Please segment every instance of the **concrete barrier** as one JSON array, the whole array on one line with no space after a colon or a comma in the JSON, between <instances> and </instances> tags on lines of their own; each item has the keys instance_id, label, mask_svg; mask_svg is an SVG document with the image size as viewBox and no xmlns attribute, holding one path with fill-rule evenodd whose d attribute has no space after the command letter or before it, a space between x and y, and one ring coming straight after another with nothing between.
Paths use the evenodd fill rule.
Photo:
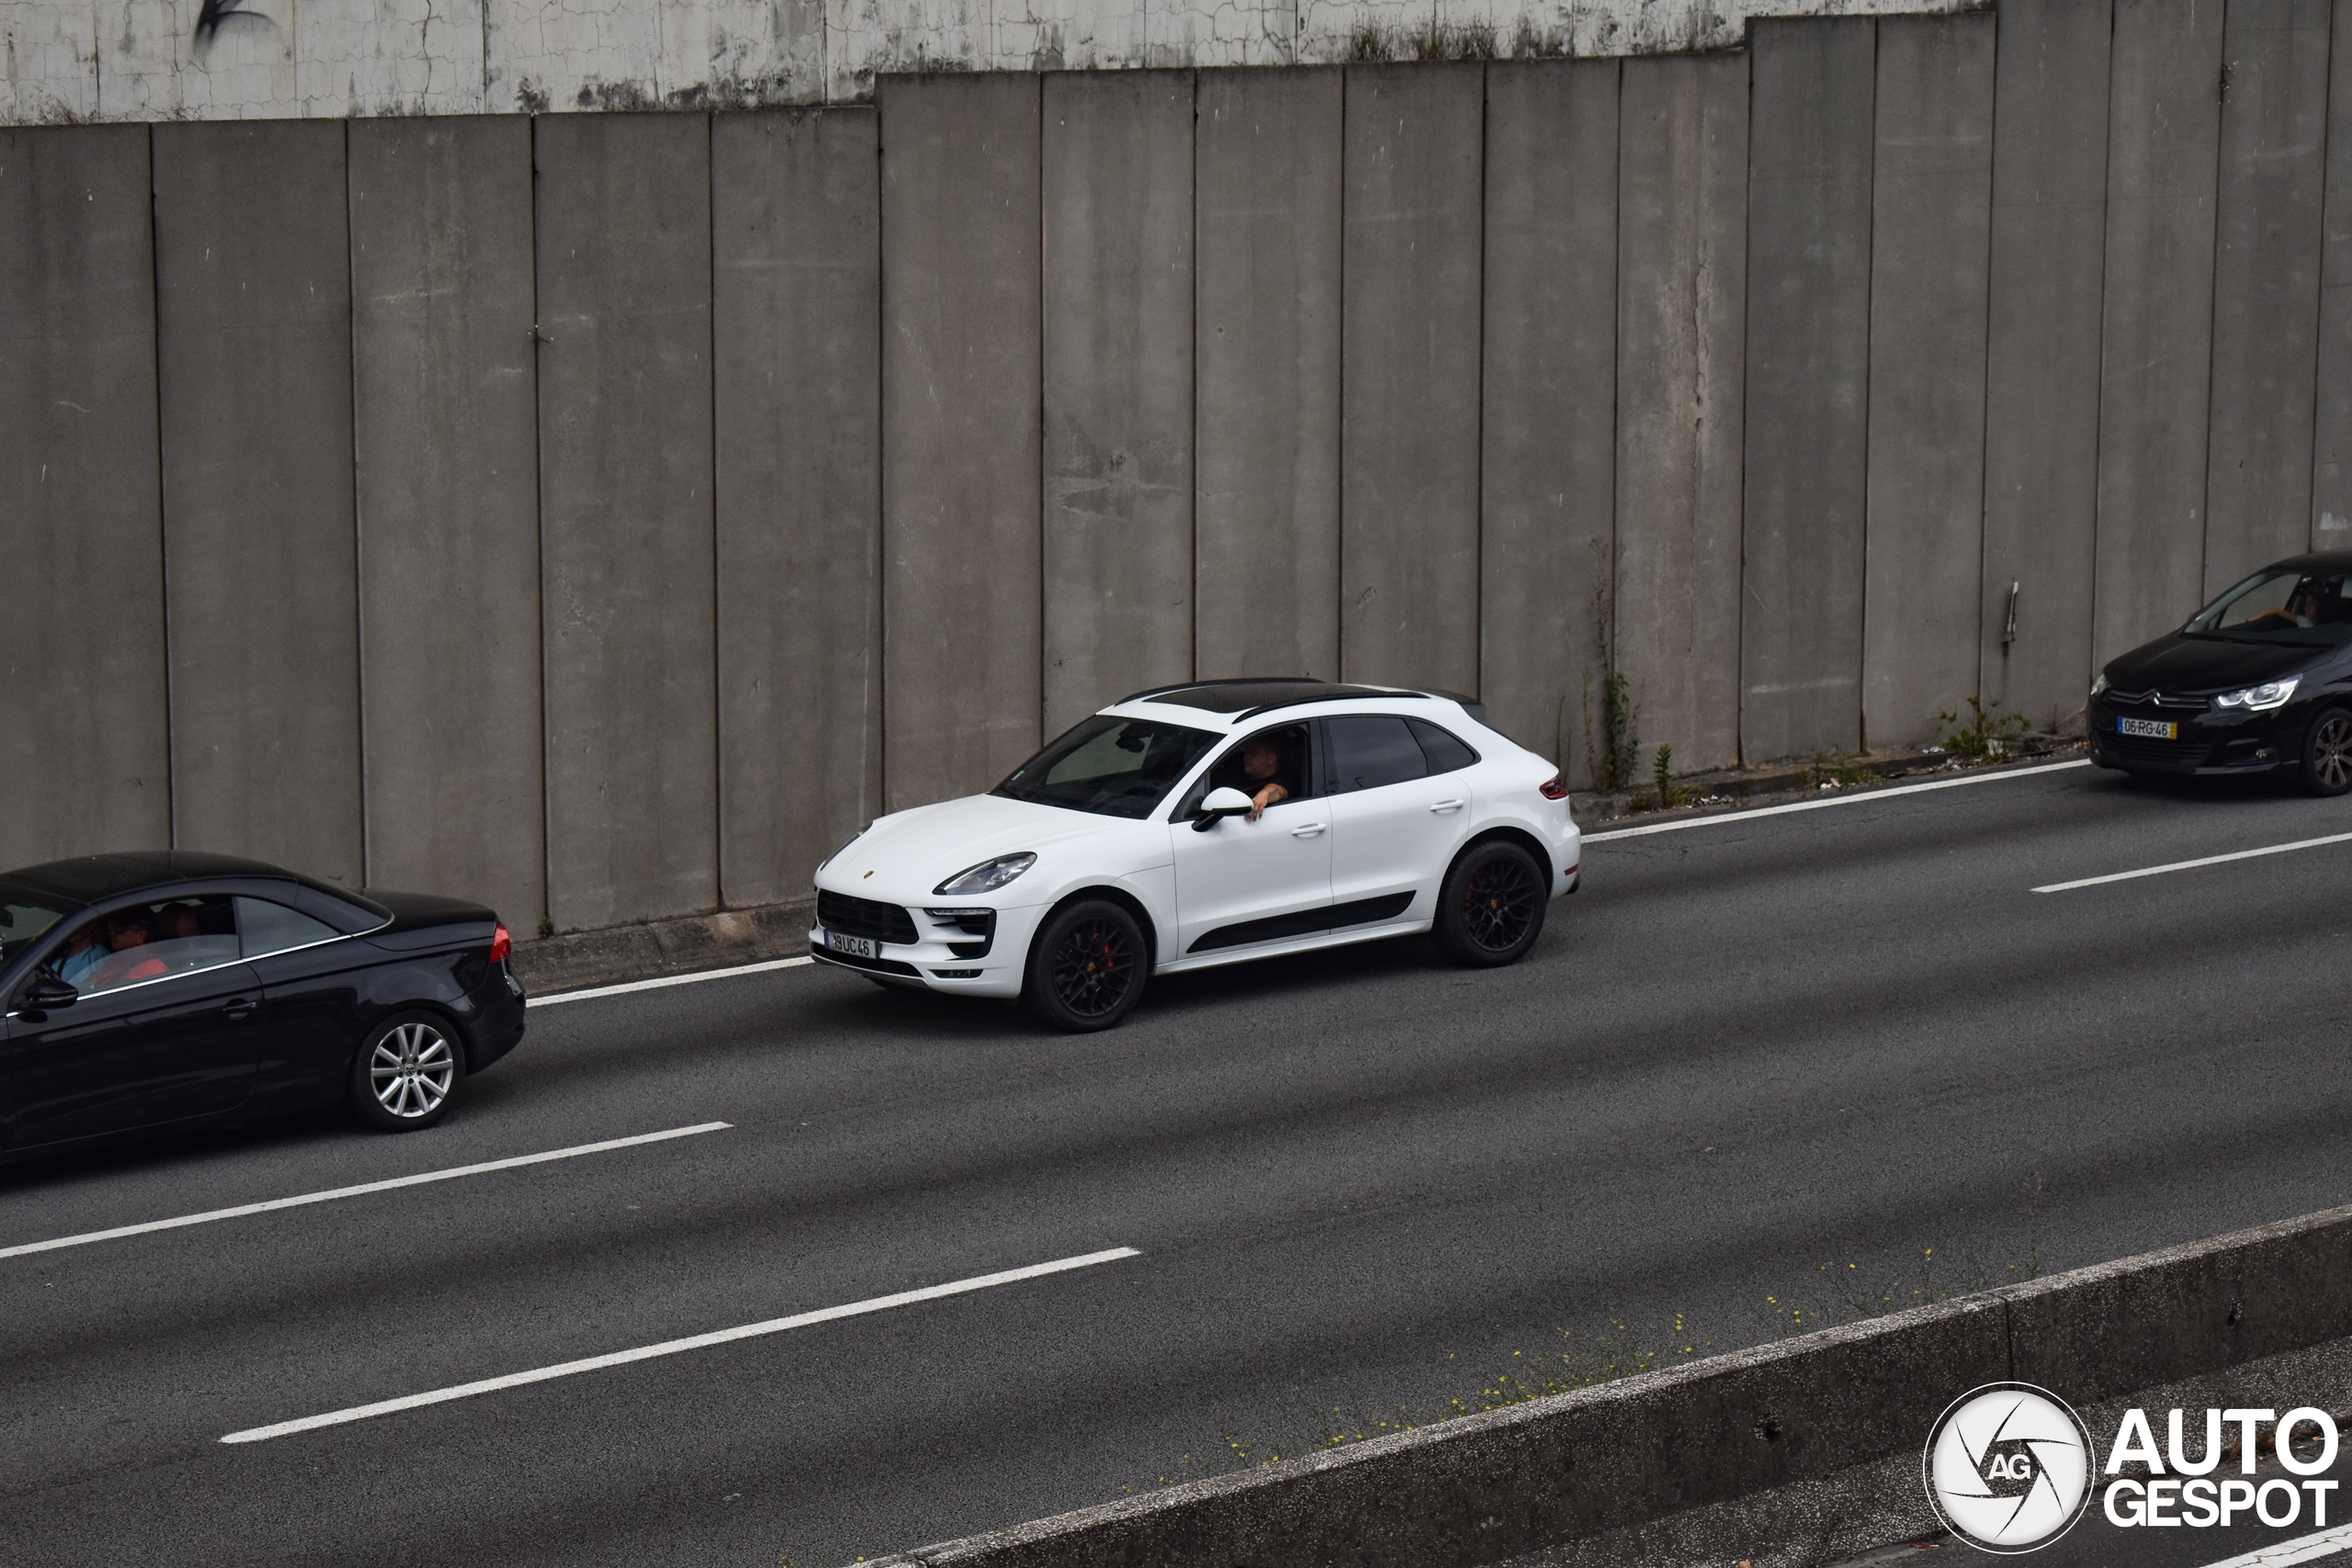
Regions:
<instances>
[{"instance_id":1,"label":"concrete barrier","mask_svg":"<svg viewBox=\"0 0 2352 1568\"><path fill-rule=\"evenodd\" d=\"M1344 1563L1358 1568L1511 1563L1522 1568L1635 1568L1745 1557L1760 1568L1792 1568L1921 1533L1935 1526L1919 1482L1919 1457L1933 1420L1956 1395L1989 1381L2026 1381L2057 1392L2102 1434L2127 1402L2344 1406L2352 1388L2352 1207L2346 1207L1889 1315L885 1559L876 1568L1163 1568Z\"/></svg>"}]
</instances>

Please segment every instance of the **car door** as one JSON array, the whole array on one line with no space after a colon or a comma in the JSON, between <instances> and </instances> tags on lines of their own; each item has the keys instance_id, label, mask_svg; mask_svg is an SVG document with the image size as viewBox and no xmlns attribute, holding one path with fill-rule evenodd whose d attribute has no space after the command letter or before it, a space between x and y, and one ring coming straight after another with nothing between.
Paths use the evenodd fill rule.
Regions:
<instances>
[{"instance_id":1,"label":"car door","mask_svg":"<svg viewBox=\"0 0 2352 1568\"><path fill-rule=\"evenodd\" d=\"M1329 774L1335 925L1341 926L1432 914L1430 901L1412 908L1423 889L1433 893L1474 816L1467 763L1476 755L1449 733L1425 726L1454 750L1439 749L1439 765L1460 760L1443 772L1435 771L1412 721L1396 715L1338 715L1320 721Z\"/></svg>"},{"instance_id":2,"label":"car door","mask_svg":"<svg viewBox=\"0 0 2352 1568\"><path fill-rule=\"evenodd\" d=\"M40 1009L24 1004L25 976L11 997L5 1059L0 1057L0 1106L6 1106L9 1146L19 1148L238 1113L252 1089L256 1054L251 1021L260 995L255 976L238 957L226 901L190 898L141 907L140 918L159 920L198 917L214 929L163 937L127 955L138 962L112 964L82 977L85 990L70 1005Z\"/></svg>"},{"instance_id":3,"label":"car door","mask_svg":"<svg viewBox=\"0 0 2352 1568\"><path fill-rule=\"evenodd\" d=\"M331 1103L343 1093L351 1056L360 1041L359 987L368 954L343 931L292 905L299 893L289 886L278 898L242 894L235 898L243 953L264 989L257 1032L260 1061L257 1092L270 1110Z\"/></svg>"},{"instance_id":4,"label":"car door","mask_svg":"<svg viewBox=\"0 0 2352 1568\"><path fill-rule=\"evenodd\" d=\"M1262 944L1321 929L1328 924L1331 897L1329 822L1325 802L1314 791L1310 727L1301 723L1256 733L1227 749L1188 793L1170 823L1179 924L1178 953L1185 955ZM1298 797L1275 803L1254 822L1238 817L1224 818L1204 830L1196 829L1193 812L1207 791L1232 777L1244 747L1269 733L1295 755L1305 783Z\"/></svg>"}]
</instances>

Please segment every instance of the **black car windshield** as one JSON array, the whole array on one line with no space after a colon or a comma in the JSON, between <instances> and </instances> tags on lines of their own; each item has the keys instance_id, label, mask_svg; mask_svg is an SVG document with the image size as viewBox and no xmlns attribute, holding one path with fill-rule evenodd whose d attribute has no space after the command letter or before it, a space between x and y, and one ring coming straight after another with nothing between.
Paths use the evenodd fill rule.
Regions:
<instances>
[{"instance_id":1,"label":"black car windshield","mask_svg":"<svg viewBox=\"0 0 2352 1568\"><path fill-rule=\"evenodd\" d=\"M13 962L24 950L74 909L74 905L60 906L60 901L9 882L0 881L0 969Z\"/></svg>"},{"instance_id":2,"label":"black car windshield","mask_svg":"<svg viewBox=\"0 0 2352 1568\"><path fill-rule=\"evenodd\" d=\"M2352 570L2290 568L2267 570L2233 587L2184 626L2184 635L2278 646L2335 647L2352 640Z\"/></svg>"},{"instance_id":3,"label":"black car windshield","mask_svg":"<svg viewBox=\"0 0 2352 1568\"><path fill-rule=\"evenodd\" d=\"M1150 720L1098 715L1086 719L1052 742L998 785L992 794L1020 800L1122 818L1143 818L1156 806L1217 739L1216 733Z\"/></svg>"}]
</instances>

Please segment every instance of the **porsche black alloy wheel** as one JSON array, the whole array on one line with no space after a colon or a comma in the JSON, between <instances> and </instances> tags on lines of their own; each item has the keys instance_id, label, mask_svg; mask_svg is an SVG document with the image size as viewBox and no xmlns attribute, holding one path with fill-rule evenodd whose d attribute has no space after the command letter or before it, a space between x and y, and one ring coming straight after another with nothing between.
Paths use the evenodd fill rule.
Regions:
<instances>
[{"instance_id":1,"label":"porsche black alloy wheel","mask_svg":"<svg viewBox=\"0 0 2352 1568\"><path fill-rule=\"evenodd\" d=\"M1532 947L1542 929L1550 892L1541 864L1519 844L1504 840L1491 840L1473 846L1455 862L1442 886L1433 934L1442 948L1457 960L1473 965L1490 966L1512 963Z\"/></svg>"},{"instance_id":2,"label":"porsche black alloy wheel","mask_svg":"<svg viewBox=\"0 0 2352 1568\"><path fill-rule=\"evenodd\" d=\"M1065 1031L1086 1032L1109 1028L1120 1021L1139 998L1143 987L1147 946L1140 928L1127 909L1107 900L1090 900L1070 905L1050 916L1034 943L1023 998L1041 1020Z\"/></svg>"},{"instance_id":3,"label":"porsche black alloy wheel","mask_svg":"<svg viewBox=\"0 0 2352 1568\"><path fill-rule=\"evenodd\" d=\"M2305 787L2312 794L2324 796L2340 795L2352 789L2352 713L2338 706L2324 710L2314 720L2306 739L2301 772Z\"/></svg>"}]
</instances>

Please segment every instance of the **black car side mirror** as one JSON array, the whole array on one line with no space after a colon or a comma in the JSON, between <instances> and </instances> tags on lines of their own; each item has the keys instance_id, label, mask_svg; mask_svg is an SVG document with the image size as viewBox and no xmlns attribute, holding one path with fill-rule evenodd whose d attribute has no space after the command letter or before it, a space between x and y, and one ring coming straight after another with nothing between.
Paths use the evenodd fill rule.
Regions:
<instances>
[{"instance_id":1,"label":"black car side mirror","mask_svg":"<svg viewBox=\"0 0 2352 1568\"><path fill-rule=\"evenodd\" d=\"M1254 803L1249 795L1235 788L1223 787L1210 791L1203 802L1193 822L1194 830L1205 832L1217 825L1224 818L1231 816L1246 816L1253 807Z\"/></svg>"},{"instance_id":2,"label":"black car side mirror","mask_svg":"<svg viewBox=\"0 0 2352 1568\"><path fill-rule=\"evenodd\" d=\"M52 976L44 974L37 976L19 993L17 1005L19 1011L33 1015L72 1006L78 1000L79 993L73 986Z\"/></svg>"}]
</instances>

